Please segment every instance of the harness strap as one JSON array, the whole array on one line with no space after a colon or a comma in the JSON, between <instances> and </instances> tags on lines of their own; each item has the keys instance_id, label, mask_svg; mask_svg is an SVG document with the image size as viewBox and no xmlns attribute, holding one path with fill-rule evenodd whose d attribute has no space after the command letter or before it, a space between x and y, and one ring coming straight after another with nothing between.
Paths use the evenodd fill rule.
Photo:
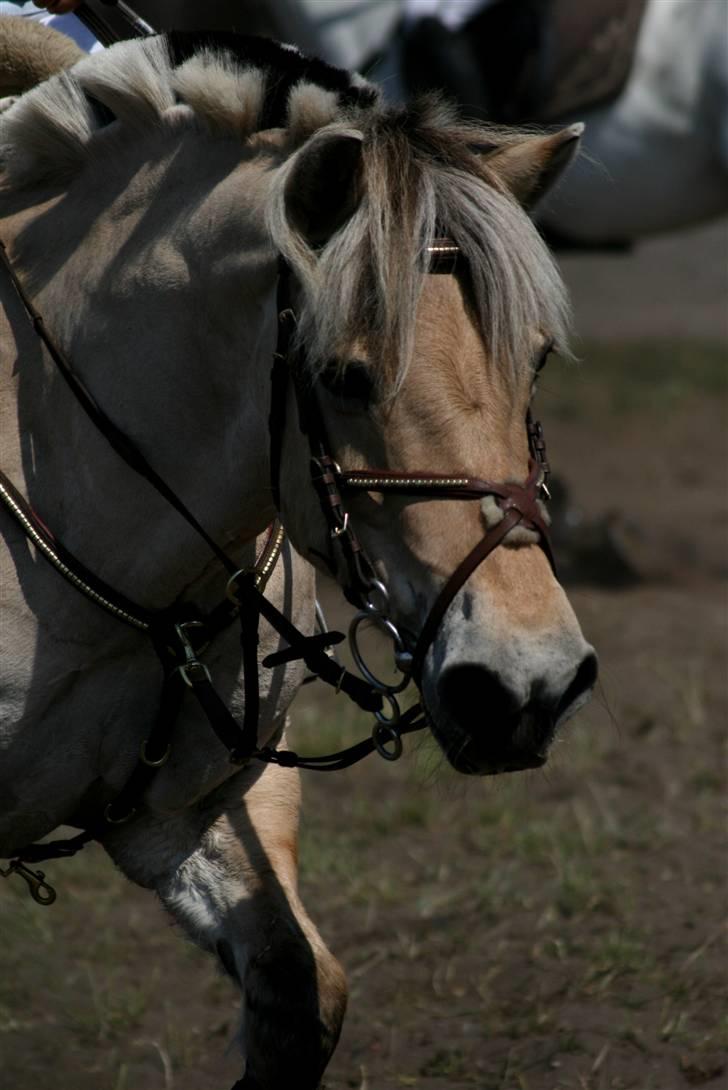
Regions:
<instances>
[{"instance_id":1,"label":"harness strap","mask_svg":"<svg viewBox=\"0 0 728 1090\"><path fill-rule=\"evenodd\" d=\"M441 589L424 623L413 654L412 672L419 685L425 657L441 623L454 597L473 572L502 541L514 526L521 522L523 516L516 508L510 508L499 523L490 530L486 534L461 562Z\"/></svg>"},{"instance_id":2,"label":"harness strap","mask_svg":"<svg viewBox=\"0 0 728 1090\"><path fill-rule=\"evenodd\" d=\"M121 791L104 810L104 821L112 825L123 824L135 815L145 792L159 768L163 766L170 756L174 726L179 714L184 694L184 686L178 674L170 672L165 677L161 695L159 711L154 724L146 740L142 742L137 763ZM105 826L103 822L98 822L90 830L98 840L102 837Z\"/></svg>"},{"instance_id":3,"label":"harness strap","mask_svg":"<svg viewBox=\"0 0 728 1090\"><path fill-rule=\"evenodd\" d=\"M240 588L244 598L254 592L257 596L257 604L261 614L279 633L287 642L292 652L287 661L302 659L306 665L318 678L336 689L345 692L363 711L376 712L381 710L383 703L381 695L365 681L339 665L326 654L322 647L319 635L304 636L287 617L266 598L249 585L241 584ZM263 664L273 665L268 657ZM334 642L339 642L339 633L331 633L338 638Z\"/></svg>"},{"instance_id":4,"label":"harness strap","mask_svg":"<svg viewBox=\"0 0 728 1090\"><path fill-rule=\"evenodd\" d=\"M16 860L20 862L32 863L45 861L50 859L69 858L76 854L91 841L95 839L94 834L88 830L84 831L73 837L60 839L45 843L29 845L17 852L8 853Z\"/></svg>"},{"instance_id":5,"label":"harness strap","mask_svg":"<svg viewBox=\"0 0 728 1090\"><path fill-rule=\"evenodd\" d=\"M8 477L0 469L0 499L31 541L49 563L75 588L96 604L123 622L141 631L147 632L151 627L154 616L151 612L120 593L89 570L52 534Z\"/></svg>"},{"instance_id":6,"label":"harness strap","mask_svg":"<svg viewBox=\"0 0 728 1090\"><path fill-rule=\"evenodd\" d=\"M499 522L488 530L485 535L464 558L441 589L430 610L419 636L413 655L412 669L413 675L419 684L426 654L447 611L455 596L470 576L501 543L512 529L519 524L538 533L538 543L546 555L554 572L555 563L550 546L547 527L538 509L537 502L539 483L542 472L540 464L532 462L531 471L525 485L511 484L489 487L486 494L495 494L502 502L503 516ZM468 494L460 498L476 498L477 493L472 496Z\"/></svg>"}]
</instances>

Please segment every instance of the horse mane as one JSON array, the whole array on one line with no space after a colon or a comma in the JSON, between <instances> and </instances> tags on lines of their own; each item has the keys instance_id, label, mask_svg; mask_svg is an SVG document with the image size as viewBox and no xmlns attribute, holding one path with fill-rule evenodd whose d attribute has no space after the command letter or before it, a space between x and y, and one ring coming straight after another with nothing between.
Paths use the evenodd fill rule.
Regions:
<instances>
[{"instance_id":1,"label":"horse mane","mask_svg":"<svg viewBox=\"0 0 728 1090\"><path fill-rule=\"evenodd\" d=\"M0 118L0 164L10 185L33 185L51 180L68 181L93 153L93 137L115 119L126 129L201 124L218 133L245 139L255 132L276 127L288 128L299 141L337 117L370 108L379 96L377 90L360 77L304 56L294 47L243 35L221 32L192 33L174 32L166 35L120 43L103 52L87 57L28 92Z\"/></svg>"},{"instance_id":2,"label":"horse mane","mask_svg":"<svg viewBox=\"0 0 728 1090\"><path fill-rule=\"evenodd\" d=\"M411 354L416 309L427 268L426 250L436 236L444 233L458 244L467 273L468 295L491 357L510 380L531 358L533 330L540 329L565 349L568 307L561 278L535 227L487 166L487 150L521 138L523 134L465 123L437 98L423 97L402 108L383 104L376 89L359 77L305 57L295 48L237 34L173 34L120 43L103 53L88 57L27 93L0 117L0 163L7 188L70 180L94 152L96 135L117 120L121 131L201 125L218 134L244 140L256 132L274 127L287 128L293 153L278 172L269 204L268 227L274 246L292 264L303 286L303 307L299 327L312 368L320 368L364 336L383 386L391 393L399 387ZM321 130L363 136L364 199L347 223L320 249L312 250L291 226L285 214L284 184L306 139Z\"/></svg>"},{"instance_id":3,"label":"horse mane","mask_svg":"<svg viewBox=\"0 0 728 1090\"><path fill-rule=\"evenodd\" d=\"M354 214L323 248L312 250L292 228L285 212L284 190L296 156L279 172L274 200L269 204L269 229L275 245L292 266L304 288L304 305L299 321L299 335L314 371L337 360L343 368L342 349L351 351L364 337L385 394L391 395L399 388L411 356L416 308L429 265L427 250L437 236L447 236L458 245L466 293L493 363L510 383L530 365L534 331L542 331L567 355L570 309L563 282L550 254L532 222L488 166L487 151L524 138L522 132L465 123L438 96L424 96L403 107L378 106L364 113L353 128L342 121L328 126L327 131L361 135L365 196Z\"/></svg>"}]
</instances>

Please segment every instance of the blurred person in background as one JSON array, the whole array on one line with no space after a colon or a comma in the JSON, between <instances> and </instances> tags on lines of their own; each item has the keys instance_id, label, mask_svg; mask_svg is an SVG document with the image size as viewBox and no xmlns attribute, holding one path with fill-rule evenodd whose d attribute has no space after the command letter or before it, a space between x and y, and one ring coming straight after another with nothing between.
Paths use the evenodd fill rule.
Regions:
<instances>
[{"instance_id":1,"label":"blurred person in background","mask_svg":"<svg viewBox=\"0 0 728 1090\"><path fill-rule=\"evenodd\" d=\"M91 32L73 12L80 6L81 0L30 0L20 0L20 2L8 2L8 0L0 0L0 16L19 16L37 21L69 36L86 52L95 52L102 47Z\"/></svg>"},{"instance_id":2,"label":"blurred person in background","mask_svg":"<svg viewBox=\"0 0 728 1090\"><path fill-rule=\"evenodd\" d=\"M728 22L726 0L594 0L578 6L571 0L208 0L204 3L175 0L132 0L131 6L156 30L223 29L278 38L340 67L359 70L380 85L388 99L399 102L420 91L440 91L460 104L465 115L502 124L562 125L575 120L586 121L582 156L537 215L553 242L568 246L620 248L639 238L728 213ZM110 18L114 9L94 0L83 6ZM48 12L67 10L76 0L49 0Z\"/></svg>"}]
</instances>

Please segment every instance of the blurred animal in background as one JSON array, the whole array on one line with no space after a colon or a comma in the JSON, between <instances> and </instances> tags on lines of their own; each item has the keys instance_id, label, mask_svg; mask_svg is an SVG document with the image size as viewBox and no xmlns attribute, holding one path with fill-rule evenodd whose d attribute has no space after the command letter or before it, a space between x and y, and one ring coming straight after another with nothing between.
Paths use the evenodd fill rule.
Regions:
<instances>
[{"instance_id":1,"label":"blurred animal in background","mask_svg":"<svg viewBox=\"0 0 728 1090\"><path fill-rule=\"evenodd\" d=\"M725 0L592 0L583 4L560 0L268 0L269 31L295 41L335 64L364 71L390 99L403 100L419 90L441 90L458 102L466 115L504 124L562 124L578 120L587 122L580 159L537 216L555 243L586 248L620 247L644 237L728 213L728 20ZM265 26L265 11L258 3L254 10L259 26Z\"/></svg>"},{"instance_id":2,"label":"blurred animal in background","mask_svg":"<svg viewBox=\"0 0 728 1090\"><path fill-rule=\"evenodd\" d=\"M581 246L612 246L728 213L728 9L722 0L602 0L579 6L567 0L474 1L478 10L457 27L448 30L437 17L460 6L435 3L434 14L419 20L416 14L434 5L426 0L406 0L410 18L401 50L403 83L408 90L442 86L469 110L507 124L558 123L577 118L587 123L580 162L539 211L539 220L555 241Z\"/></svg>"}]
</instances>

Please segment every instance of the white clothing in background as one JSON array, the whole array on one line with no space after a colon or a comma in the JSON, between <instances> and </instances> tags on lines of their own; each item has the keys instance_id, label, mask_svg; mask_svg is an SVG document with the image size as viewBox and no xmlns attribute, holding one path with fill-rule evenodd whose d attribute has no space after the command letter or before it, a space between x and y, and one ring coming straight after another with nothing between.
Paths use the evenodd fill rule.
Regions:
<instances>
[{"instance_id":1,"label":"white clothing in background","mask_svg":"<svg viewBox=\"0 0 728 1090\"><path fill-rule=\"evenodd\" d=\"M404 8L403 17L407 26L421 19L431 17L438 19L446 27L452 31L457 31L478 12L498 1L496 0L404 0Z\"/></svg>"},{"instance_id":2,"label":"white clothing in background","mask_svg":"<svg viewBox=\"0 0 728 1090\"><path fill-rule=\"evenodd\" d=\"M51 15L47 11L38 8L30 1L19 4L2 1L0 5L0 15L7 15L31 18L58 31L67 35L79 45L85 52L94 53L104 48L80 20L74 14L58 15Z\"/></svg>"}]
</instances>

